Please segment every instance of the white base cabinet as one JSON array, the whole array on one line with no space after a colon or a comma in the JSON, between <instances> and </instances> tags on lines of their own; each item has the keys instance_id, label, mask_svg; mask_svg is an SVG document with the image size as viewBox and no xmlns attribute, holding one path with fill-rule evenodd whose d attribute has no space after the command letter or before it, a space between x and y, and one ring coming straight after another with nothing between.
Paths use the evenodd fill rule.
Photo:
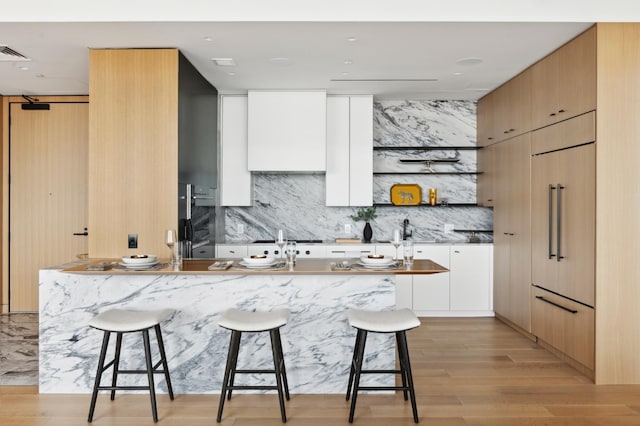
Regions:
<instances>
[{"instance_id":1,"label":"white base cabinet","mask_svg":"<svg viewBox=\"0 0 640 426\"><path fill-rule=\"evenodd\" d=\"M492 260L492 246L482 246L469 245L465 246L452 246L450 253L450 307L451 311L483 312L492 311Z\"/></svg>"},{"instance_id":2,"label":"white base cabinet","mask_svg":"<svg viewBox=\"0 0 640 426\"><path fill-rule=\"evenodd\" d=\"M452 317L461 316L493 316L493 266L493 246L486 244L470 244L465 245L439 246L441 245L425 246L418 245L414 247L414 257L418 259L430 259L448 268L451 272L428 275L400 275L396 277L397 284L396 291L396 308L410 308L419 316L448 316Z\"/></svg>"}]
</instances>

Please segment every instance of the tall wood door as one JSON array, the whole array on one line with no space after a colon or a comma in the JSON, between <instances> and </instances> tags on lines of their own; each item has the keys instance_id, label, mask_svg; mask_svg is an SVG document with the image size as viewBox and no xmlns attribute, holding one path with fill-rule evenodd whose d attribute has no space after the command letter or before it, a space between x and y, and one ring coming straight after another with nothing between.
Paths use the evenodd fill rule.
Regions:
<instances>
[{"instance_id":1,"label":"tall wood door","mask_svg":"<svg viewBox=\"0 0 640 426\"><path fill-rule=\"evenodd\" d=\"M10 107L10 161L9 276L9 308L11 312L38 311L38 277L39 269L74 260L78 254L87 253L87 236L73 234L84 232L87 222L88 103L50 103L50 110L21 110L21 104L13 103Z\"/></svg>"},{"instance_id":2,"label":"tall wood door","mask_svg":"<svg viewBox=\"0 0 640 426\"><path fill-rule=\"evenodd\" d=\"M526 330L530 331L530 219L530 137L528 133L494 145L496 152L495 160L497 189L495 194L496 202L494 206L494 311Z\"/></svg>"}]
</instances>

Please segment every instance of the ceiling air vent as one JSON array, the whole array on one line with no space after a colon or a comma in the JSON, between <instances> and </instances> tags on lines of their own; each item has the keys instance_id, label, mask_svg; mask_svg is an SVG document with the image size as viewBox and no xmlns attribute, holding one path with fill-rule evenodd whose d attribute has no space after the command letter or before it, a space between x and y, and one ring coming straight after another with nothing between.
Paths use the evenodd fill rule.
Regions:
<instances>
[{"instance_id":1,"label":"ceiling air vent","mask_svg":"<svg viewBox=\"0 0 640 426\"><path fill-rule=\"evenodd\" d=\"M16 51L5 45L0 44L0 61L13 62L30 61L30 59Z\"/></svg>"}]
</instances>

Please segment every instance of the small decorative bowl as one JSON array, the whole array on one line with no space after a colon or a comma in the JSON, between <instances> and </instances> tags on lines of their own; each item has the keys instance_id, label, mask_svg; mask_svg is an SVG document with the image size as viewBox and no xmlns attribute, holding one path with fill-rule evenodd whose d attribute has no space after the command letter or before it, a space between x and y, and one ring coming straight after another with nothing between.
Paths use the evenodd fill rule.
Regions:
<instances>
[{"instance_id":1,"label":"small decorative bowl","mask_svg":"<svg viewBox=\"0 0 640 426\"><path fill-rule=\"evenodd\" d=\"M156 262L157 256L152 254L136 254L128 256L122 256L122 262L126 264L144 264Z\"/></svg>"},{"instance_id":2,"label":"small decorative bowl","mask_svg":"<svg viewBox=\"0 0 640 426\"><path fill-rule=\"evenodd\" d=\"M255 265L269 265L273 263L275 263L276 259L274 256L262 255L255 255L248 257L244 257L243 260L246 264Z\"/></svg>"}]
</instances>

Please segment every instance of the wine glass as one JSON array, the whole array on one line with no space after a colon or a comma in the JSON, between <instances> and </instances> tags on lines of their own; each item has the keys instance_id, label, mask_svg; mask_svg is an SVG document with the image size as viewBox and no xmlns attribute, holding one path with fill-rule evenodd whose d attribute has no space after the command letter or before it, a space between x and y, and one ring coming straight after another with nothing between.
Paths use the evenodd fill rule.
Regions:
<instances>
[{"instance_id":1,"label":"wine glass","mask_svg":"<svg viewBox=\"0 0 640 426\"><path fill-rule=\"evenodd\" d=\"M175 230L167 230L165 235L165 241L166 245L169 247L171 254L170 259L171 263L173 261L174 253L173 247L177 241L177 235Z\"/></svg>"},{"instance_id":2,"label":"wine glass","mask_svg":"<svg viewBox=\"0 0 640 426\"><path fill-rule=\"evenodd\" d=\"M393 231L393 238L391 242L393 246L394 246L396 251L395 260L398 260L398 249L399 247L402 243L400 230L397 229Z\"/></svg>"},{"instance_id":3,"label":"wine glass","mask_svg":"<svg viewBox=\"0 0 640 426\"><path fill-rule=\"evenodd\" d=\"M276 245L279 247L280 255L281 260L283 257L283 249L286 243L286 239L285 241L284 236L283 230L278 230L278 234L276 242Z\"/></svg>"}]
</instances>

